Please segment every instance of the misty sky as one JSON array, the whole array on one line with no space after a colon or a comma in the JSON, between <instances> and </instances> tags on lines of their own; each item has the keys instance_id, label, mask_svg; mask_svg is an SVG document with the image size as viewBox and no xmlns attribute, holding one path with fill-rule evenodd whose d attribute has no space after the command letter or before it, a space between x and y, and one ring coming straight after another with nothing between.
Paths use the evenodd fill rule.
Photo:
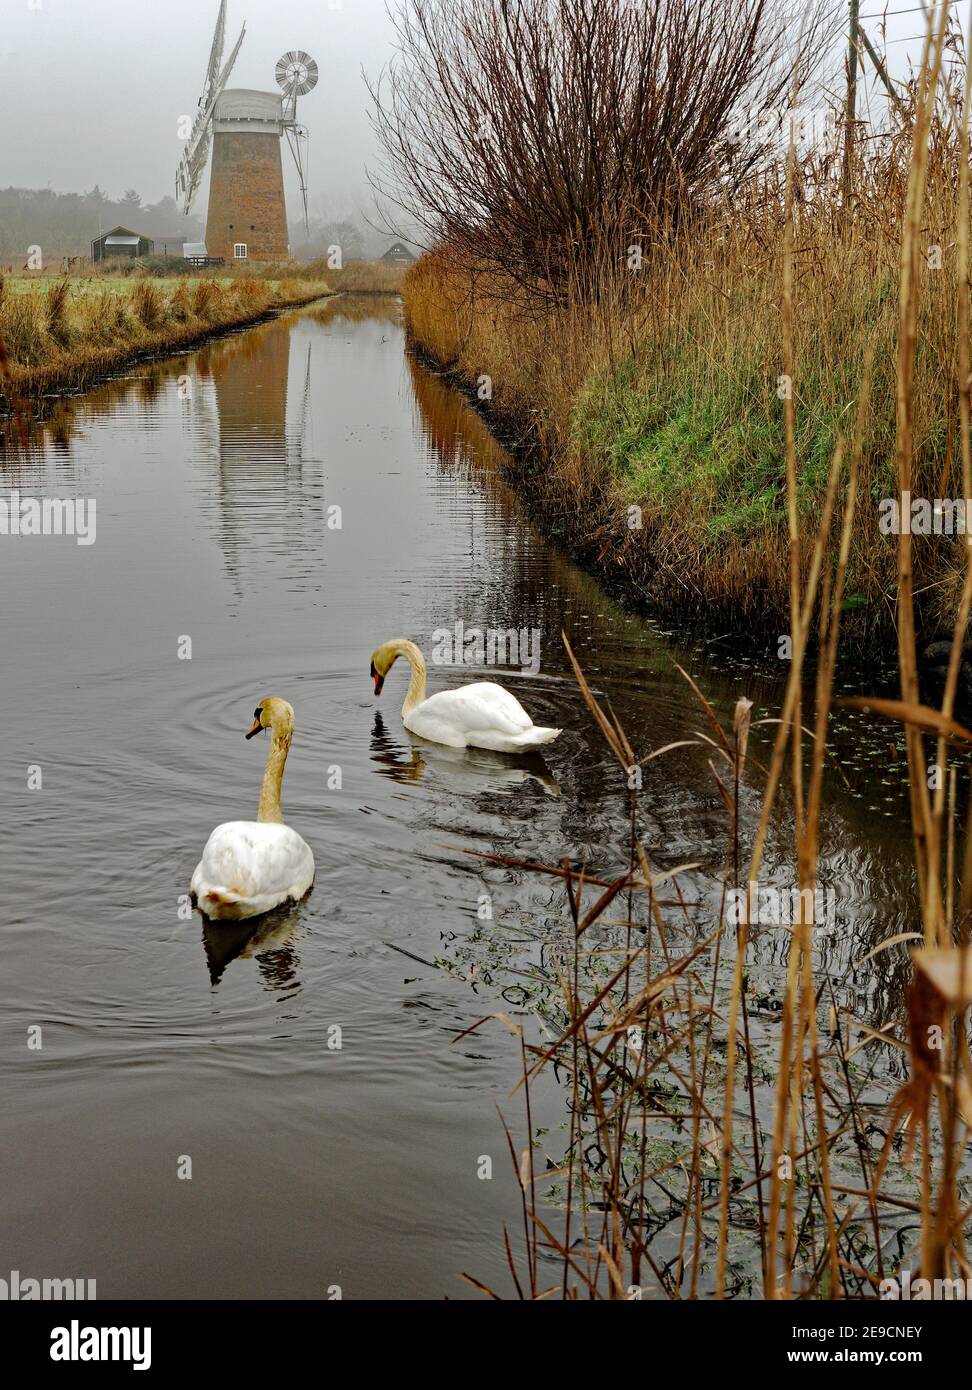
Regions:
<instances>
[{"instance_id":1,"label":"misty sky","mask_svg":"<svg viewBox=\"0 0 972 1390\"><path fill-rule=\"evenodd\" d=\"M174 179L183 144L176 131L180 114L194 115L203 82L219 0L0 0L0 131L17 133L12 141L0 135L0 186L50 187L59 192L84 191L96 184L115 197L134 187L148 203L174 192ZM361 66L374 76L392 55L393 32L382 0L229 0L225 57L229 54L245 19L247 33L228 86L275 90L274 71L277 58L290 49L304 49L318 61L321 77L315 90L299 102L298 114L310 131L309 188L312 212L339 217L360 206L372 210L364 168L375 160ZM297 217L296 190L288 168L288 210ZM208 177L193 206L205 218Z\"/></svg>"},{"instance_id":2,"label":"misty sky","mask_svg":"<svg viewBox=\"0 0 972 1390\"><path fill-rule=\"evenodd\" d=\"M174 191L174 176L183 145L176 132L179 117L196 111L219 0L0 0L0 186L50 187L59 192L84 191L96 184L115 197L134 187L148 203ZM309 189L312 213L331 218L373 211L364 170L377 158L368 121L368 96L361 77L362 66L374 76L392 56L394 35L382 0L229 0L226 54L245 20L248 31L229 85L273 90L276 58L291 48L303 48L318 60L321 76L317 88L300 102L299 115L310 131ZM905 11L888 20L888 64L896 77L920 54L920 41L907 41L923 29L923 15L912 12L918 0L891 0L891 10ZM862 0L861 10L872 38L879 39L881 0ZM295 219L297 206L292 172L288 169L288 209ZM193 208L205 218L208 179Z\"/></svg>"}]
</instances>

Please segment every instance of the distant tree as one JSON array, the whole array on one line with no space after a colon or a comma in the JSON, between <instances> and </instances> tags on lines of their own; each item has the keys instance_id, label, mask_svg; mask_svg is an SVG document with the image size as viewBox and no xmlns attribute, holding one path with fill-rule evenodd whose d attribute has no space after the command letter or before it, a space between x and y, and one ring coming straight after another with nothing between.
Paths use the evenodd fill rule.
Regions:
<instances>
[{"instance_id":1,"label":"distant tree","mask_svg":"<svg viewBox=\"0 0 972 1390\"><path fill-rule=\"evenodd\" d=\"M314 259L326 256L330 247L340 247L342 262L346 262L363 259L365 255L365 237L360 227L352 220L331 220L311 218L309 230L306 234L302 222L291 230L291 241L296 253L303 259Z\"/></svg>"},{"instance_id":2,"label":"distant tree","mask_svg":"<svg viewBox=\"0 0 972 1390\"><path fill-rule=\"evenodd\" d=\"M201 238L201 225L198 217L184 217L173 199L167 195L154 205L143 208L138 194L133 192L114 202L97 185L86 194L58 193L49 189L35 190L12 187L0 190L0 258L21 264L29 245L41 245L47 263L60 256L89 254L91 241L114 225L127 225L150 236Z\"/></svg>"},{"instance_id":3,"label":"distant tree","mask_svg":"<svg viewBox=\"0 0 972 1390\"><path fill-rule=\"evenodd\" d=\"M153 235L180 235L190 240L202 238L202 221L195 213L187 217L182 211L181 207L171 195L165 195L157 202L146 206L141 210L140 218L147 232Z\"/></svg>"}]
</instances>

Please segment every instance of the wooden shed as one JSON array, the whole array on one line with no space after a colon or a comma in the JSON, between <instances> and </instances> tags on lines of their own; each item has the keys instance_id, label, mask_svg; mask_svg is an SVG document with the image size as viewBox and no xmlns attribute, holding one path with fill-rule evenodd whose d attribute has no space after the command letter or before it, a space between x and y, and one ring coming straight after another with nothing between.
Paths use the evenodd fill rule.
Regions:
<instances>
[{"instance_id":1,"label":"wooden shed","mask_svg":"<svg viewBox=\"0 0 972 1390\"><path fill-rule=\"evenodd\" d=\"M155 241L120 225L91 242L91 260L97 262L116 257L128 257L133 258L153 254Z\"/></svg>"}]
</instances>

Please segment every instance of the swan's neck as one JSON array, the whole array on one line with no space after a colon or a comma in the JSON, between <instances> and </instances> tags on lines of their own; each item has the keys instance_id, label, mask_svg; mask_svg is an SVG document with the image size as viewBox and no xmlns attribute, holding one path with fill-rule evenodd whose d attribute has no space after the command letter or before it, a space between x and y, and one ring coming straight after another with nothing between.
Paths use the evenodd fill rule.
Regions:
<instances>
[{"instance_id":1,"label":"swan's neck","mask_svg":"<svg viewBox=\"0 0 972 1390\"><path fill-rule=\"evenodd\" d=\"M396 643L396 649L408 662L410 669L410 679L402 709L402 716L405 716L426 699L426 666L421 652L415 644L407 640Z\"/></svg>"},{"instance_id":2,"label":"swan's neck","mask_svg":"<svg viewBox=\"0 0 972 1390\"><path fill-rule=\"evenodd\" d=\"M283 822L281 806L281 788L284 769L290 746L291 736L274 734L268 755L261 789L258 814L257 818L258 822Z\"/></svg>"}]
</instances>

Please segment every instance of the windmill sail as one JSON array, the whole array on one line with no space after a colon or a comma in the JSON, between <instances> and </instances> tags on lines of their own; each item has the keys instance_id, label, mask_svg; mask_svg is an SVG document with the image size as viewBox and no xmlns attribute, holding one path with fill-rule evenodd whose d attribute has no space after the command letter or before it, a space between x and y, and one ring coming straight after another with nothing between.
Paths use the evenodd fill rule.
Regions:
<instances>
[{"instance_id":1,"label":"windmill sail","mask_svg":"<svg viewBox=\"0 0 972 1390\"><path fill-rule=\"evenodd\" d=\"M210 148L212 131L212 119L216 101L228 80L245 35L245 24L224 68L220 69L224 43L226 8L227 0L222 0L211 50L206 79L197 115L176 174L176 195L184 202L184 211L188 214L202 178Z\"/></svg>"},{"instance_id":2,"label":"windmill sail","mask_svg":"<svg viewBox=\"0 0 972 1390\"><path fill-rule=\"evenodd\" d=\"M204 109L209 103L209 97L213 87L217 80L221 67L225 35L227 0L221 0L220 10L218 16L207 71L206 81L200 101L200 106Z\"/></svg>"}]
</instances>

